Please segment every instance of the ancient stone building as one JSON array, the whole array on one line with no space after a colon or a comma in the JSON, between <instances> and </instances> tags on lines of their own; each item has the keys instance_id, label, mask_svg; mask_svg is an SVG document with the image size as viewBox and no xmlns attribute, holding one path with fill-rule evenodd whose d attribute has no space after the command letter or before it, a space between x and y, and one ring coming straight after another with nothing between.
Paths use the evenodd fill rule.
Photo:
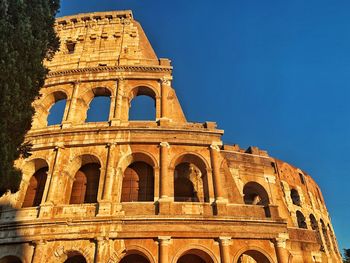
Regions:
<instances>
[{"instance_id":1,"label":"ancient stone building","mask_svg":"<svg viewBox=\"0 0 350 263\"><path fill-rule=\"evenodd\" d=\"M47 65L51 69L40 97L34 104L36 111L32 128L26 137L34 144L32 157L18 161L16 165L24 172L19 192L1 197L2 209L0 219L0 262L49 262L77 262L198 263L202 262L215 263L340 262L341 258L332 226L320 189L311 177L300 169L269 156L266 152L254 147L244 150L235 145L225 145L221 139L223 132L213 122L197 123L187 122L172 85L172 69L170 60L157 57L139 23L134 20L131 11L81 14L57 19L56 29L61 39L61 49ZM154 101L155 115L152 120L132 121L129 117L129 109L134 99L141 95L150 97ZM106 97L110 114L103 121L85 122L90 108L95 98ZM54 103L65 103L62 121L56 125L48 125L50 110Z\"/></svg>"}]
</instances>

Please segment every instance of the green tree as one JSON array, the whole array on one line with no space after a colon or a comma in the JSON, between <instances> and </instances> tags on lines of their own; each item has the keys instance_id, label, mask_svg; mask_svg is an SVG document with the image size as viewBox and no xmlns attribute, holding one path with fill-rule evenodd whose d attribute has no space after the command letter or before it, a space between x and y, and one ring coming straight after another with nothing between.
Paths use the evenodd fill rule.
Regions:
<instances>
[{"instance_id":1,"label":"green tree","mask_svg":"<svg viewBox=\"0 0 350 263\"><path fill-rule=\"evenodd\" d=\"M346 263L350 263L350 249L344 249L343 252L344 250L343 255L343 262Z\"/></svg>"},{"instance_id":2,"label":"green tree","mask_svg":"<svg viewBox=\"0 0 350 263\"><path fill-rule=\"evenodd\" d=\"M21 172L13 167L14 161L22 155L28 155L27 151L31 144L23 144L26 132L31 128L31 123L34 112L31 102L39 96L39 90L43 86L46 75L48 71L43 64L44 59L50 59L58 49L59 45L59 40L53 28L56 14L59 8L59 0L0 0L0 195L4 193L6 190L17 191L21 177Z\"/></svg>"}]
</instances>

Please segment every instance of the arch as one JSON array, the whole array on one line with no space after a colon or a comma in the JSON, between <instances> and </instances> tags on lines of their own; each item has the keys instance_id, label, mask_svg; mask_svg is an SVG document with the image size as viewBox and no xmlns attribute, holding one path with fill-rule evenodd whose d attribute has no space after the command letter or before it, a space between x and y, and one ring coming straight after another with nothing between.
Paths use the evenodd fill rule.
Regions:
<instances>
[{"instance_id":1,"label":"arch","mask_svg":"<svg viewBox=\"0 0 350 263\"><path fill-rule=\"evenodd\" d=\"M136 161L129 165L125 170L123 174L122 190L121 197L121 202L131 202L136 201L141 202L154 201L154 172L153 167L146 163L141 161Z\"/></svg>"},{"instance_id":2,"label":"arch","mask_svg":"<svg viewBox=\"0 0 350 263\"><path fill-rule=\"evenodd\" d=\"M337 250L338 252L336 239L331 227L330 224L327 224L327 226L330 238L332 242L333 249L336 254Z\"/></svg>"},{"instance_id":3,"label":"arch","mask_svg":"<svg viewBox=\"0 0 350 263\"><path fill-rule=\"evenodd\" d=\"M251 182L246 183L243 188L244 203L246 204L253 205L262 205L267 206L269 203L269 197L267 192L263 186L256 182L251 181Z\"/></svg>"},{"instance_id":4,"label":"arch","mask_svg":"<svg viewBox=\"0 0 350 263\"><path fill-rule=\"evenodd\" d=\"M316 233L317 242L318 242L320 246L320 250L323 251L324 251L323 243L322 240L320 231L319 226L317 220L313 214L310 214L309 217L312 230L314 230Z\"/></svg>"},{"instance_id":5,"label":"arch","mask_svg":"<svg viewBox=\"0 0 350 263\"><path fill-rule=\"evenodd\" d=\"M68 251L67 255L67 259L63 262L66 263L87 263L87 261L84 256L80 253L76 251Z\"/></svg>"},{"instance_id":6,"label":"arch","mask_svg":"<svg viewBox=\"0 0 350 263\"><path fill-rule=\"evenodd\" d=\"M328 235L326 226L323 220L321 218L320 220L322 232L327 248L330 253L331 249L330 239Z\"/></svg>"},{"instance_id":7,"label":"arch","mask_svg":"<svg viewBox=\"0 0 350 263\"><path fill-rule=\"evenodd\" d=\"M290 196L294 205L301 206L301 201L300 196L297 190L293 188L292 190L291 188L290 195Z\"/></svg>"},{"instance_id":8,"label":"arch","mask_svg":"<svg viewBox=\"0 0 350 263\"><path fill-rule=\"evenodd\" d=\"M72 178L80 168L81 167L86 164L91 163L97 163L102 166L102 159L97 153L90 151L86 151L84 152L80 152L79 155L77 155L71 159L70 163L65 168L64 173L71 175Z\"/></svg>"},{"instance_id":9,"label":"arch","mask_svg":"<svg viewBox=\"0 0 350 263\"><path fill-rule=\"evenodd\" d=\"M66 91L59 89L55 89L57 90L53 91L34 103L35 109L35 116L33 124L33 127L37 128L44 127L61 123L63 118L64 112L66 107L66 103L64 103L64 106L55 114L59 113L61 116L56 118L54 123L49 123L49 118L53 112L51 110L57 102L64 100L67 100L68 97Z\"/></svg>"},{"instance_id":10,"label":"arch","mask_svg":"<svg viewBox=\"0 0 350 263\"><path fill-rule=\"evenodd\" d=\"M191 262L195 263L199 262L212 263L217 263L219 262L215 256L210 250L203 246L201 245L193 244L184 248L183 248L177 252L172 261L172 263L184 263ZM184 261L186 260L199 260L197 261Z\"/></svg>"},{"instance_id":11,"label":"arch","mask_svg":"<svg viewBox=\"0 0 350 263\"><path fill-rule=\"evenodd\" d=\"M104 87L98 87L90 90L90 96L87 97L88 101L86 101L88 105L88 109L86 113L86 117L85 122L97 122L108 121L110 112L111 101L110 96L111 98L112 93L108 88Z\"/></svg>"},{"instance_id":12,"label":"arch","mask_svg":"<svg viewBox=\"0 0 350 263\"><path fill-rule=\"evenodd\" d=\"M209 202L209 195L207 175L207 170L208 168L206 163L201 157L196 154L190 153L186 153L179 156L173 161L174 169L174 201L187 202Z\"/></svg>"},{"instance_id":13,"label":"arch","mask_svg":"<svg viewBox=\"0 0 350 263\"><path fill-rule=\"evenodd\" d=\"M19 257L11 255L7 255L9 256L6 256L0 259L0 263L22 263L22 261Z\"/></svg>"},{"instance_id":14,"label":"arch","mask_svg":"<svg viewBox=\"0 0 350 263\"><path fill-rule=\"evenodd\" d=\"M131 260L137 259L141 259L140 263L155 263L155 260L150 252L146 249L142 247L137 245L133 245L126 248L126 252L124 249L123 254L121 260L118 262L127 263L134 263L139 261L133 261Z\"/></svg>"},{"instance_id":15,"label":"arch","mask_svg":"<svg viewBox=\"0 0 350 263\"><path fill-rule=\"evenodd\" d=\"M70 197L70 204L94 203L97 203L97 198L99 181L100 177L100 164L96 163L89 163L82 166L75 175Z\"/></svg>"},{"instance_id":16,"label":"arch","mask_svg":"<svg viewBox=\"0 0 350 263\"><path fill-rule=\"evenodd\" d=\"M144 95L141 95L134 98L130 101L129 114L129 121L152 121L156 119L156 102L152 97Z\"/></svg>"},{"instance_id":17,"label":"arch","mask_svg":"<svg viewBox=\"0 0 350 263\"><path fill-rule=\"evenodd\" d=\"M137 96L139 96L143 95L148 96L156 100L156 97L159 96L157 89L156 89L152 86L144 84L133 87L133 88L130 89L128 96L129 100L130 101Z\"/></svg>"},{"instance_id":18,"label":"arch","mask_svg":"<svg viewBox=\"0 0 350 263\"><path fill-rule=\"evenodd\" d=\"M23 208L28 207L32 207L39 206L41 203L46 183L47 179L47 175L48 167L47 165L42 167L35 171L35 172L31 177L27 188L26 191L22 205ZM43 165L42 162L41 165Z\"/></svg>"},{"instance_id":19,"label":"arch","mask_svg":"<svg viewBox=\"0 0 350 263\"><path fill-rule=\"evenodd\" d=\"M259 263L269 263L271 262L267 256L263 253L257 250L245 250L238 258L237 263L251 262L251 263L255 261L256 262ZM253 261L251 260L255 260Z\"/></svg>"},{"instance_id":20,"label":"arch","mask_svg":"<svg viewBox=\"0 0 350 263\"><path fill-rule=\"evenodd\" d=\"M158 167L158 163L155 157L151 154L147 152L141 151L136 151L122 157L118 162L116 167L118 167L119 171L123 173L128 166L134 162L143 162L149 165L154 169Z\"/></svg>"},{"instance_id":21,"label":"arch","mask_svg":"<svg viewBox=\"0 0 350 263\"><path fill-rule=\"evenodd\" d=\"M250 261L248 261L253 263L255 261L258 262L259 263L273 263L275 262L272 258L266 251L259 247L255 246L249 246L249 245L240 249L236 254L233 261L235 263L237 262L238 263L242 262L243 263L241 259L242 255L246 255L250 257L250 259L253 259L254 261Z\"/></svg>"},{"instance_id":22,"label":"arch","mask_svg":"<svg viewBox=\"0 0 350 263\"><path fill-rule=\"evenodd\" d=\"M55 102L51 107L48 114L47 120L47 124L48 126L61 124L63 120L67 100L66 99L62 99L60 100Z\"/></svg>"},{"instance_id":23,"label":"arch","mask_svg":"<svg viewBox=\"0 0 350 263\"><path fill-rule=\"evenodd\" d=\"M156 97L157 97L155 89L149 86L136 86L130 90L128 97L129 99L129 109L128 118L130 121L137 120L156 120ZM152 107L152 101L154 106Z\"/></svg>"},{"instance_id":24,"label":"arch","mask_svg":"<svg viewBox=\"0 0 350 263\"><path fill-rule=\"evenodd\" d=\"M299 228L307 229L307 226L305 217L302 212L298 210L297 212L296 210L297 223Z\"/></svg>"}]
</instances>

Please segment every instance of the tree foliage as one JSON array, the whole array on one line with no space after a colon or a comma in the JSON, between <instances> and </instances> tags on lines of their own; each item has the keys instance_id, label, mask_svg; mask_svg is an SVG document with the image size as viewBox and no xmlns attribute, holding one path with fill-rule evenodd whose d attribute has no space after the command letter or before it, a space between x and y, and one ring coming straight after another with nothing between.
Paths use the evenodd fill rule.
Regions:
<instances>
[{"instance_id":1,"label":"tree foliage","mask_svg":"<svg viewBox=\"0 0 350 263\"><path fill-rule=\"evenodd\" d=\"M9 189L13 192L17 190L21 179L21 172L14 168L14 162L22 153L28 149L28 144L23 145L25 134L30 129L34 110L31 104L39 95L39 90L43 85L48 70L44 67L43 63L44 59L50 59L58 49L59 45L59 40L53 28L56 14L59 8L59 0L0 0L0 195Z\"/></svg>"},{"instance_id":2,"label":"tree foliage","mask_svg":"<svg viewBox=\"0 0 350 263\"><path fill-rule=\"evenodd\" d=\"M343 252L344 250L343 256L344 254L343 258L343 262L346 263L350 263L350 249L344 249Z\"/></svg>"}]
</instances>

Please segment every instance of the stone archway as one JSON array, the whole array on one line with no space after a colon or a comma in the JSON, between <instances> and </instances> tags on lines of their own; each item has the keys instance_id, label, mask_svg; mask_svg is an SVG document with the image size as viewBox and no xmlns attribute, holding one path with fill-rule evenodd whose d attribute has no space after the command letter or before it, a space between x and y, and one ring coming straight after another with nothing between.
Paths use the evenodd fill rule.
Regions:
<instances>
[{"instance_id":1,"label":"stone archway","mask_svg":"<svg viewBox=\"0 0 350 263\"><path fill-rule=\"evenodd\" d=\"M238 258L237 263L270 263L273 262L269 260L268 257L258 250L251 249L243 252Z\"/></svg>"},{"instance_id":2,"label":"stone archway","mask_svg":"<svg viewBox=\"0 0 350 263\"><path fill-rule=\"evenodd\" d=\"M214 261L210 255L204 251L200 249L195 248L193 249L187 250L181 254L179 258L176 261L176 263L214 263Z\"/></svg>"}]
</instances>

